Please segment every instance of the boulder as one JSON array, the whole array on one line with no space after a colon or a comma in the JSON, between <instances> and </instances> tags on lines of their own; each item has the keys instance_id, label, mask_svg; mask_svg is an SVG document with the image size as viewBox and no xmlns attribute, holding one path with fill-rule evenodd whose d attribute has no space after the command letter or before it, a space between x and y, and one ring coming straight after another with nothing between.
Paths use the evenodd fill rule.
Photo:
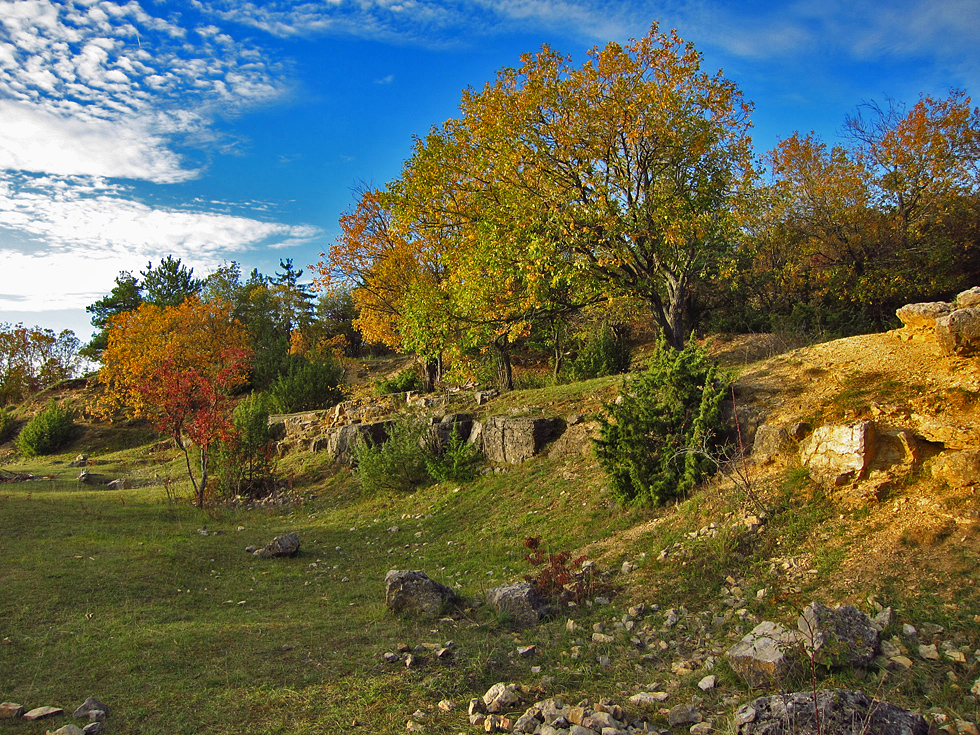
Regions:
<instances>
[{"instance_id":1,"label":"boulder","mask_svg":"<svg viewBox=\"0 0 980 735\"><path fill-rule=\"evenodd\" d=\"M950 304L945 302L925 302L905 305L896 310L896 314L903 324L905 336L914 339L933 339L937 319L945 316L952 312L954 307Z\"/></svg>"},{"instance_id":2,"label":"boulder","mask_svg":"<svg viewBox=\"0 0 980 735\"><path fill-rule=\"evenodd\" d=\"M861 478L874 458L877 446L875 428L873 422L865 420L845 425L830 425L819 427L801 444L801 461L818 478L839 485Z\"/></svg>"},{"instance_id":3,"label":"boulder","mask_svg":"<svg viewBox=\"0 0 980 735\"><path fill-rule=\"evenodd\" d=\"M64 709L52 706L42 706L33 709L27 712L23 716L23 718L30 721L34 721L64 714Z\"/></svg>"},{"instance_id":4,"label":"boulder","mask_svg":"<svg viewBox=\"0 0 980 735\"><path fill-rule=\"evenodd\" d=\"M943 452L934 459L932 465L932 474L935 478L946 481L951 487L967 487L980 483L980 450L974 449L972 450Z\"/></svg>"},{"instance_id":5,"label":"boulder","mask_svg":"<svg viewBox=\"0 0 980 735\"><path fill-rule=\"evenodd\" d=\"M813 692L801 692L762 697L740 707L736 712L737 735L816 735L830 733L837 735L928 735L930 726L922 716L891 704L873 699L861 692L837 689L817 691L815 700Z\"/></svg>"},{"instance_id":6,"label":"boulder","mask_svg":"<svg viewBox=\"0 0 980 735\"><path fill-rule=\"evenodd\" d=\"M967 356L977 354L980 350L980 308L972 307L957 310L947 315L936 319L935 326L936 339L944 354L949 355Z\"/></svg>"},{"instance_id":7,"label":"boulder","mask_svg":"<svg viewBox=\"0 0 980 735\"><path fill-rule=\"evenodd\" d=\"M494 398L499 396L499 391L495 389L483 391L476 391L474 394L474 398L477 406L481 406L484 405Z\"/></svg>"},{"instance_id":8,"label":"boulder","mask_svg":"<svg viewBox=\"0 0 980 735\"><path fill-rule=\"evenodd\" d=\"M799 634L778 623L764 621L758 625L738 643L726 652L726 658L734 671L751 687L761 687L781 684L801 662L802 654L799 645Z\"/></svg>"},{"instance_id":9,"label":"boulder","mask_svg":"<svg viewBox=\"0 0 980 735\"><path fill-rule=\"evenodd\" d=\"M67 724L53 731L48 731L50 735L85 735L85 731L73 724Z\"/></svg>"},{"instance_id":10,"label":"boulder","mask_svg":"<svg viewBox=\"0 0 980 735\"><path fill-rule=\"evenodd\" d=\"M298 553L300 546L300 540L297 533L291 531L291 533L275 538L264 547L253 552L253 555L262 558L294 556Z\"/></svg>"},{"instance_id":11,"label":"boulder","mask_svg":"<svg viewBox=\"0 0 980 735\"><path fill-rule=\"evenodd\" d=\"M497 683L490 688L483 696L483 702L488 713L497 713L504 712L512 708L520 702L520 697L517 691L517 686L513 684Z\"/></svg>"},{"instance_id":12,"label":"boulder","mask_svg":"<svg viewBox=\"0 0 980 735\"><path fill-rule=\"evenodd\" d=\"M407 613L430 617L437 617L446 606L457 602L457 596L450 588L431 579L422 571L392 570L387 573L385 578L386 590L386 607L394 613Z\"/></svg>"},{"instance_id":13,"label":"boulder","mask_svg":"<svg viewBox=\"0 0 980 735\"><path fill-rule=\"evenodd\" d=\"M448 446L454 433L462 441L468 441L474 424L473 416L465 413L452 413L443 416L441 420L429 427L428 436L434 449L440 453Z\"/></svg>"},{"instance_id":14,"label":"boulder","mask_svg":"<svg viewBox=\"0 0 980 735\"><path fill-rule=\"evenodd\" d=\"M974 287L958 294L955 300L955 305L957 309L980 307L980 287Z\"/></svg>"},{"instance_id":15,"label":"boulder","mask_svg":"<svg viewBox=\"0 0 980 735\"><path fill-rule=\"evenodd\" d=\"M485 422L482 428L482 441L483 453L489 461L513 464L520 464L539 453L545 444L555 437L562 422L555 418L524 418L490 417Z\"/></svg>"},{"instance_id":16,"label":"boulder","mask_svg":"<svg viewBox=\"0 0 980 735\"><path fill-rule=\"evenodd\" d=\"M929 442L942 444L946 450L959 450L975 448L980 445L980 426L973 424L963 425L950 423L941 416L912 413L910 419L916 435Z\"/></svg>"},{"instance_id":17,"label":"boulder","mask_svg":"<svg viewBox=\"0 0 980 735\"><path fill-rule=\"evenodd\" d=\"M117 479L108 483L108 490L116 490L131 489L133 486L131 481L127 479Z\"/></svg>"},{"instance_id":18,"label":"boulder","mask_svg":"<svg viewBox=\"0 0 980 735\"><path fill-rule=\"evenodd\" d=\"M508 615L518 627L530 627L535 625L547 614L548 610L542 598L528 582L518 582L497 587L487 591L487 602L498 615Z\"/></svg>"},{"instance_id":19,"label":"boulder","mask_svg":"<svg viewBox=\"0 0 980 735\"><path fill-rule=\"evenodd\" d=\"M97 711L101 711L106 717L109 713L109 707L94 697L89 697L73 712L73 717L77 719L89 719L89 712Z\"/></svg>"},{"instance_id":20,"label":"boulder","mask_svg":"<svg viewBox=\"0 0 980 735\"><path fill-rule=\"evenodd\" d=\"M851 606L842 606L832 609L818 602L812 602L804 611L797 624L808 654L812 655L817 663L829 667L866 667L871 664L879 649L879 635L869 616Z\"/></svg>"}]
</instances>

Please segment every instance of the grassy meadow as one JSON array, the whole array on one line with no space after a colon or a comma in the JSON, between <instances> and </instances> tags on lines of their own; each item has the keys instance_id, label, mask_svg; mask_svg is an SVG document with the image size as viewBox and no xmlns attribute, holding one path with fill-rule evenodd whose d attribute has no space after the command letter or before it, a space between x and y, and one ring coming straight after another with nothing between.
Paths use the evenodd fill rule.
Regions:
<instances>
[{"instance_id":1,"label":"grassy meadow","mask_svg":"<svg viewBox=\"0 0 980 735\"><path fill-rule=\"evenodd\" d=\"M466 724L465 701L501 680L528 680L530 663L513 653L521 642L549 651L533 663L551 669L565 650L565 617L519 635L475 603L488 588L525 574L523 536L541 534L553 548L575 548L628 525L635 516L609 507L591 484L562 478L546 460L462 486L433 485L409 495L364 497L346 472L297 491L295 501L279 508L197 510L188 504L189 487L171 486L170 494L185 498L175 503L162 485L115 491L89 488L76 482L42 480L0 485L0 697L32 707L50 703L70 711L90 695L111 706L110 731L141 733L337 733L357 720L366 732L401 732L415 710L429 708L431 733L459 732ZM472 602L437 622L400 618L385 611L383 577L391 568L422 569ZM257 559L243 551L290 530L299 533L303 547L295 558ZM441 647L452 641L452 657L423 656L417 669L384 662L383 655L400 645ZM589 665L555 671L570 690L592 688ZM52 724L0 721L0 732L44 733ZM437 718L432 705L443 699L456 700L460 708ZM587 618L600 612L581 608Z\"/></svg>"}]
</instances>

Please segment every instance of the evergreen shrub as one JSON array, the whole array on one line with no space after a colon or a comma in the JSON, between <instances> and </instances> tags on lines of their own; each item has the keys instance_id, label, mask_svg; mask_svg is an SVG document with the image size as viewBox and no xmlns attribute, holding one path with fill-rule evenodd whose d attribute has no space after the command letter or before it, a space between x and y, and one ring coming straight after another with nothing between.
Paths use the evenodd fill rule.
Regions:
<instances>
[{"instance_id":1,"label":"evergreen shrub","mask_svg":"<svg viewBox=\"0 0 980 735\"><path fill-rule=\"evenodd\" d=\"M383 395L413 391L423 392L425 388L423 380L414 369L408 368L400 372L396 375L390 378L378 378L374 383L374 390L377 395Z\"/></svg>"},{"instance_id":2,"label":"evergreen shrub","mask_svg":"<svg viewBox=\"0 0 980 735\"><path fill-rule=\"evenodd\" d=\"M628 372L631 363L632 351L626 339L607 323L586 338L577 358L569 365L568 374L571 381L580 381Z\"/></svg>"},{"instance_id":3,"label":"evergreen shrub","mask_svg":"<svg viewBox=\"0 0 980 735\"><path fill-rule=\"evenodd\" d=\"M595 444L595 451L600 465L610 478L613 496L623 505L634 503L662 503L685 494L715 469L715 463L701 450L714 446L722 429L721 406L727 383L718 380L716 368L703 351L693 346L677 351L661 342L646 371L624 382L620 403L606 405L610 418L600 420L600 435Z\"/></svg>"},{"instance_id":4,"label":"evergreen shrub","mask_svg":"<svg viewBox=\"0 0 980 735\"><path fill-rule=\"evenodd\" d=\"M217 484L220 494L227 496L243 496L253 498L265 497L275 490L275 479L273 469L273 443L268 424L270 398L264 393L254 393L240 400L231 415L233 430L231 435L225 439L215 453Z\"/></svg>"},{"instance_id":5,"label":"evergreen shrub","mask_svg":"<svg viewBox=\"0 0 980 735\"><path fill-rule=\"evenodd\" d=\"M477 472L476 466L479 458L479 451L476 445L462 438L454 426L448 442L440 454L433 451L427 452L426 461L426 468L430 477L437 482L453 482L466 483L475 479Z\"/></svg>"},{"instance_id":6,"label":"evergreen shrub","mask_svg":"<svg viewBox=\"0 0 980 735\"><path fill-rule=\"evenodd\" d=\"M426 461L428 450L426 439L426 426L419 420L413 417L404 417L392 422L389 427L387 439L383 443L360 442L355 446L352 457L355 476L366 491L373 492L384 490L407 491L427 480L429 476Z\"/></svg>"},{"instance_id":7,"label":"evergreen shrub","mask_svg":"<svg viewBox=\"0 0 980 735\"><path fill-rule=\"evenodd\" d=\"M277 413L290 413L327 408L336 404L343 400L345 395L342 385L344 377L344 368L339 360L332 358L315 361L311 361L301 357L292 357L287 370L275 380L269 390L270 408Z\"/></svg>"},{"instance_id":8,"label":"evergreen shrub","mask_svg":"<svg viewBox=\"0 0 980 735\"><path fill-rule=\"evenodd\" d=\"M21 431L14 442L20 453L28 457L51 454L62 448L70 442L75 432L75 425L71 413L60 406L53 399L42 412L33 417Z\"/></svg>"}]
</instances>

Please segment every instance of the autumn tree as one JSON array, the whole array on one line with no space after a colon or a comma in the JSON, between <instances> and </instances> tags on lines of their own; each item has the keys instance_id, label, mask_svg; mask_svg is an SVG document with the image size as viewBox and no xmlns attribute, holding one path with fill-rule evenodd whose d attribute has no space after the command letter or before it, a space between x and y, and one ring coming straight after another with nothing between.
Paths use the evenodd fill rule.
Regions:
<instances>
[{"instance_id":1,"label":"autumn tree","mask_svg":"<svg viewBox=\"0 0 980 735\"><path fill-rule=\"evenodd\" d=\"M183 452L198 506L202 508L206 497L210 449L229 431L228 392L246 382L251 354L244 325L232 318L230 305L216 302L204 303L194 295L173 306L141 305L137 310L118 314L110 321L108 345L102 356L103 365L98 376L106 388L99 409L108 416L120 409L150 420L157 429L171 437ZM196 478L191 465L190 450L192 442L199 454L199 472Z\"/></svg>"},{"instance_id":2,"label":"autumn tree","mask_svg":"<svg viewBox=\"0 0 980 735\"><path fill-rule=\"evenodd\" d=\"M504 70L480 92L465 92L459 120L453 123L467 169L457 178L481 193L467 199L460 215L482 224L482 230L505 235L524 251L525 263L538 262L526 272L577 273L580 288L586 279L608 296L624 295L642 298L671 347L680 348L687 338L689 304L700 280L732 246L739 225L731 210L752 176L748 105L732 81L702 71L700 54L673 34L660 34L655 24L647 37L624 46L613 43L590 52L589 60L580 67L547 47L535 55L523 56L521 68Z\"/></svg>"},{"instance_id":3,"label":"autumn tree","mask_svg":"<svg viewBox=\"0 0 980 735\"><path fill-rule=\"evenodd\" d=\"M22 324L15 325L0 323L0 407L20 401L62 380L74 377L79 367L79 341L71 330L64 330L57 334L52 330L35 326L27 327Z\"/></svg>"},{"instance_id":4,"label":"autumn tree","mask_svg":"<svg viewBox=\"0 0 980 735\"><path fill-rule=\"evenodd\" d=\"M394 186L384 190L367 190L362 192L354 209L340 217L341 234L315 267L314 286L325 294L335 294L349 289L357 316L353 323L367 342L379 342L393 349L416 353L430 366L437 364L439 354L445 345L444 333L420 328L419 320L436 319L440 298L439 285L444 275L441 241L435 231L423 233L409 226L402 226L395 218L402 197ZM430 384L434 376L430 370L428 375Z\"/></svg>"},{"instance_id":5,"label":"autumn tree","mask_svg":"<svg viewBox=\"0 0 980 735\"><path fill-rule=\"evenodd\" d=\"M863 310L876 322L888 321L895 307L912 300L942 297L972 283L978 262L977 236L980 232L980 174L980 114L963 93L956 91L944 100L925 96L908 110L893 101L885 107L868 102L845 120L843 141L830 147L814 135L793 134L768 154L771 176L767 219L749 239L764 259L754 261L753 271L776 274L769 291L793 303L832 302L852 311Z\"/></svg>"}]
</instances>

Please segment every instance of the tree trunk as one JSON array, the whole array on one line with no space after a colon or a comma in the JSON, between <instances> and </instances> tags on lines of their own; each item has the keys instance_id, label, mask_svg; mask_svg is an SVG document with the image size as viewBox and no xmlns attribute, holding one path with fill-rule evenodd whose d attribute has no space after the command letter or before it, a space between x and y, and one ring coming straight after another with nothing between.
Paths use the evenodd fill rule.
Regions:
<instances>
[{"instance_id":1,"label":"tree trunk","mask_svg":"<svg viewBox=\"0 0 980 735\"><path fill-rule=\"evenodd\" d=\"M206 486L208 478L208 452L206 447L202 446L200 450L201 479L198 488L198 492L197 503L199 508L204 509L205 499Z\"/></svg>"},{"instance_id":2,"label":"tree trunk","mask_svg":"<svg viewBox=\"0 0 980 735\"><path fill-rule=\"evenodd\" d=\"M498 388L502 391L508 391L513 390L513 380L512 367L509 350L509 341L507 336L503 335L495 339L492 344L496 362L498 382Z\"/></svg>"},{"instance_id":3,"label":"tree trunk","mask_svg":"<svg viewBox=\"0 0 980 735\"><path fill-rule=\"evenodd\" d=\"M429 393L434 392L436 382L441 379L441 356L434 358L426 358L424 363L423 374L424 392Z\"/></svg>"},{"instance_id":4,"label":"tree trunk","mask_svg":"<svg viewBox=\"0 0 980 735\"><path fill-rule=\"evenodd\" d=\"M685 345L687 336L685 331L687 311L687 277L682 275L675 280L671 278L668 282L667 294L668 300L665 318L665 323L661 324L667 344L677 350L682 350Z\"/></svg>"}]
</instances>

